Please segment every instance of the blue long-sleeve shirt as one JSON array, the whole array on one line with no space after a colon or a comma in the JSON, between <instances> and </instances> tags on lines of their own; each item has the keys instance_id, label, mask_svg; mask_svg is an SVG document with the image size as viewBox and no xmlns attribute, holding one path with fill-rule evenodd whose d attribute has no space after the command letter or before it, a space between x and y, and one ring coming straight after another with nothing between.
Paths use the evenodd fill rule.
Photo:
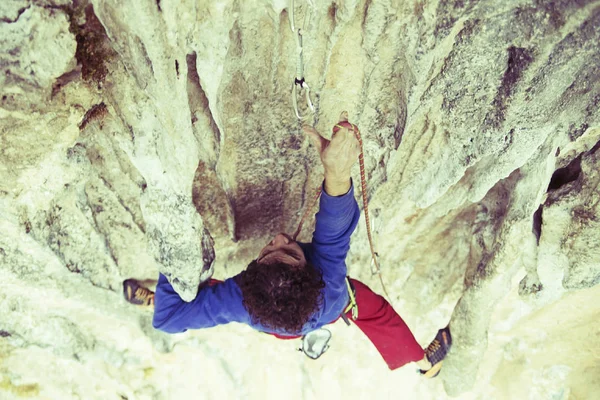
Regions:
<instances>
[{"instance_id":1,"label":"blue long-sleeve shirt","mask_svg":"<svg viewBox=\"0 0 600 400\"><path fill-rule=\"evenodd\" d=\"M311 243L299 243L308 261L322 271L325 284L323 291L323 303L319 310L312 316L297 335L303 335L337 319L343 311L349 300L345 279L347 272L345 260L349 248L350 238L358 223L360 213L352 188L343 196L330 196L323 189L320 201L320 208L316 216L316 224ZM260 331L285 335L291 333L266 328L262 325L253 323L249 314L242 303L243 298L241 290L233 277L215 285L201 288L193 301L187 303L181 299L163 274L159 274L159 278L155 294L155 308L153 320L154 328L170 333L177 333L192 329L206 328L231 322L245 323Z\"/></svg>"}]
</instances>

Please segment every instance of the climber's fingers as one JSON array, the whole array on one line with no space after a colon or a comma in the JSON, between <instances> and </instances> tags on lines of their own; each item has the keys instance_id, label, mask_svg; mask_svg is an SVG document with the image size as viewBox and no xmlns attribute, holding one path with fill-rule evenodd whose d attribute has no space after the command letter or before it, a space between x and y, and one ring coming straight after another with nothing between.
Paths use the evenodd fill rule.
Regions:
<instances>
[{"instance_id":1,"label":"climber's fingers","mask_svg":"<svg viewBox=\"0 0 600 400\"><path fill-rule=\"evenodd\" d=\"M331 145L335 145L340 150L349 154L353 154L358 150L359 144L353 130L347 128L347 127L343 127L337 131L337 133L332 136Z\"/></svg>"},{"instance_id":2,"label":"climber's fingers","mask_svg":"<svg viewBox=\"0 0 600 400\"><path fill-rule=\"evenodd\" d=\"M302 128L304 133L308 135L313 142L320 154L322 151L326 146L327 139L323 138L314 127L311 126L306 124Z\"/></svg>"}]
</instances>

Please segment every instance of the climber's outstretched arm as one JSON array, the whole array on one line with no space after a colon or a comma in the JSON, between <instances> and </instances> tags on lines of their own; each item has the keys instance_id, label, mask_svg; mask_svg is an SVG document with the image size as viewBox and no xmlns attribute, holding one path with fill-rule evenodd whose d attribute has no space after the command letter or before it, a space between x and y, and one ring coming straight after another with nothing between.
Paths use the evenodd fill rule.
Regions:
<instances>
[{"instance_id":1,"label":"climber's outstretched arm","mask_svg":"<svg viewBox=\"0 0 600 400\"><path fill-rule=\"evenodd\" d=\"M325 189L321 195L319 211L316 215L316 222L311 245L307 250L308 255L312 263L322 267L323 277L328 285L341 285L345 289L345 284L344 280L347 274L345 259L350 247L350 238L358 223L360 216L360 212L354 196L353 186L350 186L349 190L341 196L330 196Z\"/></svg>"},{"instance_id":2,"label":"climber's outstretched arm","mask_svg":"<svg viewBox=\"0 0 600 400\"><path fill-rule=\"evenodd\" d=\"M153 320L154 328L170 333L177 333L184 332L188 329L197 329L210 327L231 322L247 322L248 314L242 304L241 292L238 286L234 283L232 278L212 286L206 286L200 289L195 299L190 302L184 302L176 292L163 274L159 274L159 279L155 294L155 308Z\"/></svg>"},{"instance_id":3,"label":"climber's outstretched arm","mask_svg":"<svg viewBox=\"0 0 600 400\"><path fill-rule=\"evenodd\" d=\"M324 279L329 286L338 285L345 290L345 284L344 279L347 273L345 259L349 249L350 237L357 225L360 214L354 195L351 178L351 169L358 157L360 151L357 139L353 132L346 128L339 129L337 133L333 135L331 140L326 139L310 126L304 126L303 130L312 140L320 155L324 168L325 177L320 202L320 209L316 216L316 224L311 247L307 249L312 262L322 267ZM343 112L340 118L340 122L347 122L347 113Z\"/></svg>"}]
</instances>

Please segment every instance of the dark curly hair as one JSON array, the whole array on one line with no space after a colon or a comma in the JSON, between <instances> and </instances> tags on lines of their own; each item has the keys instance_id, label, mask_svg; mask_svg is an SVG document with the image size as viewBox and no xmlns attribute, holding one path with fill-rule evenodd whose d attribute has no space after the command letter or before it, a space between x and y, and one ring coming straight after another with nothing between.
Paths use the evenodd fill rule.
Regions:
<instances>
[{"instance_id":1,"label":"dark curly hair","mask_svg":"<svg viewBox=\"0 0 600 400\"><path fill-rule=\"evenodd\" d=\"M254 260L248 265L247 269L236 277L236 281L241 289L243 296L243 303L250 315L253 323L258 323L269 329L283 330L289 334L299 334L307 321L317 311L323 300L322 290L325 286L322 276L322 272L309 263L300 268L283 263L261 264Z\"/></svg>"}]
</instances>

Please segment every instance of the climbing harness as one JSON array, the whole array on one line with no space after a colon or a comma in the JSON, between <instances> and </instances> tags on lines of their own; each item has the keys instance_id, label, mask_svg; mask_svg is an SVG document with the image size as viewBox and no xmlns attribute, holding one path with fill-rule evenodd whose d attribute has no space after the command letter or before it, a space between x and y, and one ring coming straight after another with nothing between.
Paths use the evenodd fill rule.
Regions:
<instances>
[{"instance_id":1,"label":"climbing harness","mask_svg":"<svg viewBox=\"0 0 600 400\"><path fill-rule=\"evenodd\" d=\"M296 75L295 75L291 93L293 108L296 116L300 121L304 118L300 113L298 106L298 100L299 92L304 91L307 105L310 111L314 113L315 109L310 97L310 88L304 77L303 48L303 34L309 23L311 11L314 6L312 0L307 0L308 5L305 10L304 22L302 28L296 26L295 15L295 1L292 0L289 8L289 16L291 29L295 36L297 61L296 68Z\"/></svg>"},{"instance_id":2,"label":"climbing harness","mask_svg":"<svg viewBox=\"0 0 600 400\"><path fill-rule=\"evenodd\" d=\"M372 256L372 262L371 271L372 275L378 275L379 277L382 288L386 296L391 300L382 278L380 265L378 259L378 253L375 252L371 233L368 207L367 194L366 177L364 163L364 159L363 142L359 130L357 126L347 121L339 121L333 128L333 134L336 134L341 128L347 128L353 132L358 141L360 150L359 159L360 175L364 212L369 243ZM305 220L311 211L315 206L321 194L322 189L321 185L317 190L316 195L311 206L306 209L300 221L299 226L292 237L295 241L303 226Z\"/></svg>"},{"instance_id":3,"label":"climbing harness","mask_svg":"<svg viewBox=\"0 0 600 400\"><path fill-rule=\"evenodd\" d=\"M349 277L346 277L346 284L350 299L348 306L345 309L342 314L342 318L349 327L350 324L345 314L352 310L352 319L355 320L358 318L358 307L355 296L356 294L355 288L351 282Z\"/></svg>"},{"instance_id":4,"label":"climbing harness","mask_svg":"<svg viewBox=\"0 0 600 400\"><path fill-rule=\"evenodd\" d=\"M331 332L328 329L322 328L315 330L308 333L302 337L302 346L298 351L303 351L305 355L314 360L318 359L330 346L328 344L332 336Z\"/></svg>"}]
</instances>

